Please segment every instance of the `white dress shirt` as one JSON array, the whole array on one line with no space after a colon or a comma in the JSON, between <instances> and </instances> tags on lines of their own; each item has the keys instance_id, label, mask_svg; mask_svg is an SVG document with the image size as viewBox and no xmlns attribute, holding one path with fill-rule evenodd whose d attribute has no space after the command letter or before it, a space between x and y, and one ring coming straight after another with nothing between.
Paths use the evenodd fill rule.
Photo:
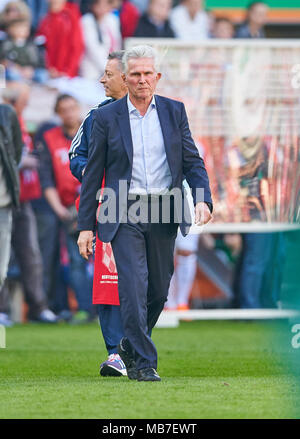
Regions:
<instances>
[{"instance_id":1,"label":"white dress shirt","mask_svg":"<svg viewBox=\"0 0 300 439\"><path fill-rule=\"evenodd\" d=\"M175 33L176 37L185 40L192 40L194 41L206 39L209 37L209 20L207 14L203 11L200 10L192 20L187 9L184 5L179 5L171 10L170 17L170 23Z\"/></svg>"},{"instance_id":2,"label":"white dress shirt","mask_svg":"<svg viewBox=\"0 0 300 439\"><path fill-rule=\"evenodd\" d=\"M131 102L128 94L127 99L133 147L133 155L132 176L129 190L129 194L138 194L142 195L151 194L165 194L171 186L172 178L166 154L163 136L156 106L154 95L145 115L141 116L139 112Z\"/></svg>"}]
</instances>

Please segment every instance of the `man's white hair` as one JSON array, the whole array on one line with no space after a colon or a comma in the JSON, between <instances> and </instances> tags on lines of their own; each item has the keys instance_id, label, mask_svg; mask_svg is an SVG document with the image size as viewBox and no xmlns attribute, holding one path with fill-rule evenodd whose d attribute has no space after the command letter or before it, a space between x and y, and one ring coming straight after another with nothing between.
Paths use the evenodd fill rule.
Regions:
<instances>
[{"instance_id":1,"label":"man's white hair","mask_svg":"<svg viewBox=\"0 0 300 439\"><path fill-rule=\"evenodd\" d=\"M154 63L154 67L157 72L158 70L157 53L155 49L152 47L148 45L138 45L130 48L126 50L124 54L122 59L123 71L125 74L128 70L128 63L129 59L145 58L149 58L153 59Z\"/></svg>"}]
</instances>

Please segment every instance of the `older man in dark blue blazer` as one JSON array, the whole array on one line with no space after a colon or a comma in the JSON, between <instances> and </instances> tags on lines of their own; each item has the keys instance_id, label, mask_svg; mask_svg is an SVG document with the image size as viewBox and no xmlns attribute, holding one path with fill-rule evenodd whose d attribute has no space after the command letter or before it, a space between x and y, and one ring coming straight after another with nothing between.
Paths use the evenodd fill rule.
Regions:
<instances>
[{"instance_id":1,"label":"older man in dark blue blazer","mask_svg":"<svg viewBox=\"0 0 300 439\"><path fill-rule=\"evenodd\" d=\"M212 202L208 178L204 163L192 139L184 106L179 102L153 94L161 75L157 70L155 50L148 46L136 46L126 51L123 59L124 79L128 88L128 95L106 107L102 107L95 111L89 150L89 158L83 179L79 211L78 228L80 232L78 243L81 255L86 258L92 253L93 231L95 227L100 185L105 173L105 186L102 196L102 202L98 217L98 231L100 239L105 242L111 242L117 267L121 313L125 337L120 341L119 352L126 366L129 379L136 379L140 381L161 381L157 371L157 352L150 334L162 310L167 297L170 280L174 269L173 262L174 244L179 224L184 235L186 234L188 221L182 200L182 182L185 177L191 188L195 206L195 223L206 224L211 218Z\"/></svg>"}]
</instances>

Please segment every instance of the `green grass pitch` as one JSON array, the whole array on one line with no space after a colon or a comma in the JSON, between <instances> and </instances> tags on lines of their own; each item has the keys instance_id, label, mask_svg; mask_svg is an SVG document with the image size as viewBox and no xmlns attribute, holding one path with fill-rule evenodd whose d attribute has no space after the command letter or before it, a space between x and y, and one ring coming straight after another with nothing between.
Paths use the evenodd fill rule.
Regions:
<instances>
[{"instance_id":1,"label":"green grass pitch","mask_svg":"<svg viewBox=\"0 0 300 439\"><path fill-rule=\"evenodd\" d=\"M63 324L54 326L30 324L7 329L7 349L0 349L0 418L90 418L111 419L144 418L148 419L213 418L299 418L300 408L297 398L299 385L286 365L291 349L288 343L280 345L279 340L282 334L281 326L270 323L208 321L204 322L183 322L177 329L155 329L153 335L159 354L158 371L163 379L160 383L143 383L130 381L126 378L103 378L99 376L99 365L107 356L97 323L84 326L70 326Z\"/></svg>"}]
</instances>

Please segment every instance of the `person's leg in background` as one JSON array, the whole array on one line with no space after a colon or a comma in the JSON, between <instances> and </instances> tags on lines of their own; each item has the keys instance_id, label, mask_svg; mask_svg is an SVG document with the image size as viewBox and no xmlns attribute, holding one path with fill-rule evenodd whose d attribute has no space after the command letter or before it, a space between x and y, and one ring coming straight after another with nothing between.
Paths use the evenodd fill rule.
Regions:
<instances>
[{"instance_id":1,"label":"person's leg in background","mask_svg":"<svg viewBox=\"0 0 300 439\"><path fill-rule=\"evenodd\" d=\"M3 286L6 278L10 256L11 241L12 223L12 212L11 208L7 207L0 207L0 244L1 248L0 257L0 290Z\"/></svg>"},{"instance_id":2,"label":"person's leg in background","mask_svg":"<svg viewBox=\"0 0 300 439\"><path fill-rule=\"evenodd\" d=\"M48 309L47 298L43 286L43 270L42 259L39 247L37 227L36 220L31 206L28 201L27 203L21 203L21 207L18 211L14 212L13 219L12 243L21 272L21 277L24 290L25 300L29 307L29 311L28 316L30 320L35 320L47 323L55 323L57 319L53 312Z\"/></svg>"},{"instance_id":3,"label":"person's leg in background","mask_svg":"<svg viewBox=\"0 0 300 439\"><path fill-rule=\"evenodd\" d=\"M168 310L176 310L177 308L177 303L178 305L177 298L178 293L177 290L177 256L175 256L175 267L173 275L171 279L169 288L167 301L165 305L165 309Z\"/></svg>"},{"instance_id":4,"label":"person's leg in background","mask_svg":"<svg viewBox=\"0 0 300 439\"><path fill-rule=\"evenodd\" d=\"M178 291L177 300L178 303L177 308L179 310L184 310L189 309L189 298L191 290L194 280L196 272L197 266L197 257L196 253L184 254L180 254L180 250L178 250L177 257L177 287Z\"/></svg>"},{"instance_id":5,"label":"person's leg in background","mask_svg":"<svg viewBox=\"0 0 300 439\"><path fill-rule=\"evenodd\" d=\"M0 270L0 324L7 326L12 326L12 321L8 318L7 299L7 290L4 284L6 278L10 256L11 242L12 220L12 209L9 207L1 207L0 210Z\"/></svg>"},{"instance_id":6,"label":"person's leg in background","mask_svg":"<svg viewBox=\"0 0 300 439\"><path fill-rule=\"evenodd\" d=\"M172 309L176 308L179 310L185 310L189 308L189 296L194 280L197 268L197 252L199 235L195 234L191 234L185 237L184 238L179 230L175 243L176 251L176 268L171 281L166 308Z\"/></svg>"},{"instance_id":7,"label":"person's leg in background","mask_svg":"<svg viewBox=\"0 0 300 439\"><path fill-rule=\"evenodd\" d=\"M41 202L34 210L37 224L39 245L43 263L43 287L49 302L50 309L54 310L53 306L56 297L57 281L57 276L58 266L60 262L59 253L59 221L57 217L50 207L44 202L41 208L40 206ZM32 206L36 206L34 202Z\"/></svg>"},{"instance_id":8,"label":"person's leg in background","mask_svg":"<svg viewBox=\"0 0 300 439\"><path fill-rule=\"evenodd\" d=\"M90 319L90 315L92 308L92 281L88 278L87 269L87 263L80 255L78 248L77 241L78 238L77 234L71 234L65 229L66 242L70 263L70 285L75 294L78 305L78 312L73 316L72 323L82 323L86 322Z\"/></svg>"},{"instance_id":9,"label":"person's leg in background","mask_svg":"<svg viewBox=\"0 0 300 439\"><path fill-rule=\"evenodd\" d=\"M54 312L57 314L60 320L70 321L73 315L71 311L69 306L68 295L68 286L69 284L68 279L68 275L66 271L68 272L68 267L62 264L61 261L60 248L58 248L57 256L57 260L55 262L54 282L55 288L55 293L53 296L53 300L52 304Z\"/></svg>"},{"instance_id":10,"label":"person's leg in background","mask_svg":"<svg viewBox=\"0 0 300 439\"><path fill-rule=\"evenodd\" d=\"M282 283L285 261L286 256L285 253L285 245L284 236L283 232L276 232L272 233L269 233L270 237L269 250L269 260L264 274L261 291L261 302L264 308L276 308L280 299L280 292Z\"/></svg>"},{"instance_id":11,"label":"person's leg in background","mask_svg":"<svg viewBox=\"0 0 300 439\"><path fill-rule=\"evenodd\" d=\"M61 258L60 254L61 246L61 226L58 218L48 204L45 199L39 199L32 202L37 223L39 245L43 262L43 282L44 290L48 299L49 307L58 317L59 320L71 320L72 314L69 308L67 293L67 285L64 281L63 276L63 268L61 264Z\"/></svg>"},{"instance_id":12,"label":"person's leg in background","mask_svg":"<svg viewBox=\"0 0 300 439\"><path fill-rule=\"evenodd\" d=\"M120 341L124 335L121 318L120 305L109 305L102 304L98 305L99 319L102 333L108 354L108 359L100 365L100 376L127 376L126 368L118 353L118 349L117 348Z\"/></svg>"},{"instance_id":13,"label":"person's leg in background","mask_svg":"<svg viewBox=\"0 0 300 439\"><path fill-rule=\"evenodd\" d=\"M268 233L246 233L242 235L243 245L240 266L240 272L238 276L238 294L241 308L262 308L261 297L261 291L265 272L268 268L270 257L270 252L272 241L272 234Z\"/></svg>"}]
</instances>

